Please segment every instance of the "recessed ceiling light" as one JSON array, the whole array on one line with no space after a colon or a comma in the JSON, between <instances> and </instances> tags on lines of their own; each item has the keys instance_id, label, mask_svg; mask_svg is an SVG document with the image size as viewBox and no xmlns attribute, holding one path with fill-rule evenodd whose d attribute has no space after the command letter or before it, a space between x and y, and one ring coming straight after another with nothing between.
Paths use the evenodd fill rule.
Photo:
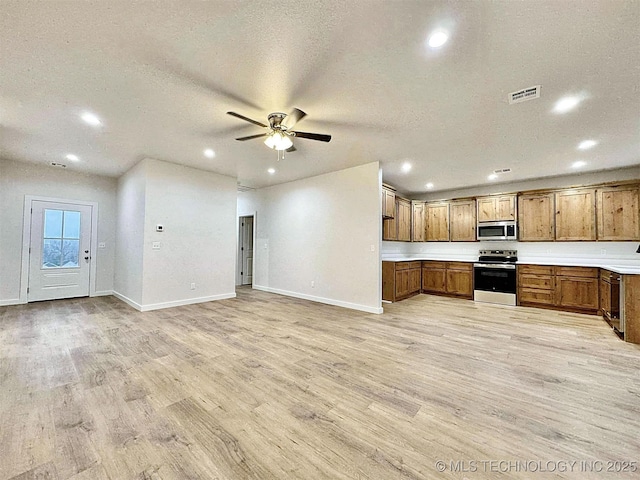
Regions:
<instances>
[{"instance_id":1,"label":"recessed ceiling light","mask_svg":"<svg viewBox=\"0 0 640 480\"><path fill-rule=\"evenodd\" d=\"M92 126L97 126L101 125L101 121L99 117L96 115L90 112L84 112L81 116L82 119L88 124Z\"/></svg>"},{"instance_id":2,"label":"recessed ceiling light","mask_svg":"<svg viewBox=\"0 0 640 480\"><path fill-rule=\"evenodd\" d=\"M491 174L488 176L488 180L494 180L498 178L498 175L494 173L495 174Z\"/></svg>"},{"instance_id":3,"label":"recessed ceiling light","mask_svg":"<svg viewBox=\"0 0 640 480\"><path fill-rule=\"evenodd\" d=\"M406 173L410 171L412 167L412 165L410 163L406 162L402 165L402 171Z\"/></svg>"},{"instance_id":4,"label":"recessed ceiling light","mask_svg":"<svg viewBox=\"0 0 640 480\"><path fill-rule=\"evenodd\" d=\"M428 189L432 189L434 186L434 184L430 182L428 183L424 186Z\"/></svg>"},{"instance_id":5,"label":"recessed ceiling light","mask_svg":"<svg viewBox=\"0 0 640 480\"><path fill-rule=\"evenodd\" d=\"M439 48L447 42L448 38L448 33L443 30L438 30L433 33L429 36L428 43L429 47L434 48Z\"/></svg>"},{"instance_id":6,"label":"recessed ceiling light","mask_svg":"<svg viewBox=\"0 0 640 480\"><path fill-rule=\"evenodd\" d=\"M584 140L579 144L577 148L580 150L586 150L591 148L595 146L598 142L594 140Z\"/></svg>"},{"instance_id":7,"label":"recessed ceiling light","mask_svg":"<svg viewBox=\"0 0 640 480\"><path fill-rule=\"evenodd\" d=\"M73 154L67 154L65 158L71 161L75 162L79 161L79 157Z\"/></svg>"},{"instance_id":8,"label":"recessed ceiling light","mask_svg":"<svg viewBox=\"0 0 640 480\"><path fill-rule=\"evenodd\" d=\"M210 149L205 149L204 151L204 155L208 158L213 158L215 157L215 153L214 150Z\"/></svg>"},{"instance_id":9,"label":"recessed ceiling light","mask_svg":"<svg viewBox=\"0 0 640 480\"><path fill-rule=\"evenodd\" d=\"M555 103L553 110L556 113L561 113L559 114L565 113L575 108L580 102L581 98L577 96L568 96L560 99Z\"/></svg>"},{"instance_id":10,"label":"recessed ceiling light","mask_svg":"<svg viewBox=\"0 0 640 480\"><path fill-rule=\"evenodd\" d=\"M268 171L269 174L273 174L277 171L273 168L269 168Z\"/></svg>"},{"instance_id":11,"label":"recessed ceiling light","mask_svg":"<svg viewBox=\"0 0 640 480\"><path fill-rule=\"evenodd\" d=\"M581 160L577 161L575 161L572 165L573 168L580 168L586 165L586 162Z\"/></svg>"}]
</instances>

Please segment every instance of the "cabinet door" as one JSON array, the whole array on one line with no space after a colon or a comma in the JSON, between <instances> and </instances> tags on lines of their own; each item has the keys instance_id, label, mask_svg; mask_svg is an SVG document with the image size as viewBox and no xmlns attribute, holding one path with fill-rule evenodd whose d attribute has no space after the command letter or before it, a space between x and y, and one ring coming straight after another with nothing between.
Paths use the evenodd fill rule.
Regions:
<instances>
[{"instance_id":1,"label":"cabinet door","mask_svg":"<svg viewBox=\"0 0 640 480\"><path fill-rule=\"evenodd\" d=\"M494 197L487 197L483 198L477 198L477 221L480 222L496 221L497 213L497 199Z\"/></svg>"},{"instance_id":2,"label":"cabinet door","mask_svg":"<svg viewBox=\"0 0 640 480\"><path fill-rule=\"evenodd\" d=\"M396 213L395 198L395 192L389 189L383 188L382 193L382 216L386 218L394 218Z\"/></svg>"},{"instance_id":3,"label":"cabinet door","mask_svg":"<svg viewBox=\"0 0 640 480\"><path fill-rule=\"evenodd\" d=\"M413 294L414 293L419 293L421 289L421 268L416 268L418 269L413 269L409 270L409 293Z\"/></svg>"},{"instance_id":4,"label":"cabinet door","mask_svg":"<svg viewBox=\"0 0 640 480\"><path fill-rule=\"evenodd\" d=\"M555 199L556 207L556 240L567 241L583 241L596 240L595 215L595 189L581 189L579 190L569 190L556 193Z\"/></svg>"},{"instance_id":5,"label":"cabinet door","mask_svg":"<svg viewBox=\"0 0 640 480\"><path fill-rule=\"evenodd\" d=\"M431 293L446 293L446 269L442 268L435 268L423 267L422 272L422 290Z\"/></svg>"},{"instance_id":6,"label":"cabinet door","mask_svg":"<svg viewBox=\"0 0 640 480\"><path fill-rule=\"evenodd\" d=\"M447 274L446 283L447 293L469 297L472 297L473 285L473 275L471 271L453 270L447 270Z\"/></svg>"},{"instance_id":7,"label":"cabinet door","mask_svg":"<svg viewBox=\"0 0 640 480\"><path fill-rule=\"evenodd\" d=\"M411 241L411 205L410 201L403 199L398 199L396 196L397 204L397 241Z\"/></svg>"},{"instance_id":8,"label":"cabinet door","mask_svg":"<svg viewBox=\"0 0 640 480\"><path fill-rule=\"evenodd\" d=\"M526 195L520 196L518 201L519 229L519 241L553 241L555 237L555 228L554 221L555 217L554 194L541 194L539 195Z\"/></svg>"},{"instance_id":9,"label":"cabinet door","mask_svg":"<svg viewBox=\"0 0 640 480\"><path fill-rule=\"evenodd\" d=\"M397 240L397 222L396 218L389 218L383 220L383 235L382 240L393 241Z\"/></svg>"},{"instance_id":10,"label":"cabinet door","mask_svg":"<svg viewBox=\"0 0 640 480\"><path fill-rule=\"evenodd\" d=\"M459 201L451 202L450 207L450 241L476 241L476 207L475 200L468 200L466 201Z\"/></svg>"},{"instance_id":11,"label":"cabinet door","mask_svg":"<svg viewBox=\"0 0 640 480\"><path fill-rule=\"evenodd\" d=\"M426 237L427 241L449 241L449 203L442 203L432 204L426 203Z\"/></svg>"},{"instance_id":12,"label":"cabinet door","mask_svg":"<svg viewBox=\"0 0 640 480\"><path fill-rule=\"evenodd\" d=\"M556 300L558 306L574 308L584 310L597 311L599 306L599 278L573 277L556 276Z\"/></svg>"},{"instance_id":13,"label":"cabinet door","mask_svg":"<svg viewBox=\"0 0 640 480\"><path fill-rule=\"evenodd\" d=\"M395 284L396 290L396 298L407 296L410 292L409 285L409 270L403 270L399 271L396 271L396 286Z\"/></svg>"},{"instance_id":14,"label":"cabinet door","mask_svg":"<svg viewBox=\"0 0 640 480\"><path fill-rule=\"evenodd\" d=\"M640 240L640 216L639 187L637 186L601 188L597 192L597 213L598 217L597 228L597 236L598 240L603 240L624 241L631 240L635 241Z\"/></svg>"},{"instance_id":15,"label":"cabinet door","mask_svg":"<svg viewBox=\"0 0 640 480\"><path fill-rule=\"evenodd\" d=\"M422 202L412 202L412 242L421 242L425 241L425 204Z\"/></svg>"},{"instance_id":16,"label":"cabinet door","mask_svg":"<svg viewBox=\"0 0 640 480\"><path fill-rule=\"evenodd\" d=\"M516 197L513 195L505 195L497 198L497 214L496 221L506 221L515 220L515 213Z\"/></svg>"}]
</instances>

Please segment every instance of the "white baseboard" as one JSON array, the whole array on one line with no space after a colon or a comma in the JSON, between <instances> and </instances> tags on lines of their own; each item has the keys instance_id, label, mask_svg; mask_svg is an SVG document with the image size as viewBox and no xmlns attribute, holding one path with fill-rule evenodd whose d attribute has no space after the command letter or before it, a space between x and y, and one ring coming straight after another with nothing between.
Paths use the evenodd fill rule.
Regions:
<instances>
[{"instance_id":1,"label":"white baseboard","mask_svg":"<svg viewBox=\"0 0 640 480\"><path fill-rule=\"evenodd\" d=\"M383 307L373 307L337 300L295 292L272 288L254 284L253 288L258 290L307 300L341 307L376 314L383 314Z\"/></svg>"},{"instance_id":2,"label":"white baseboard","mask_svg":"<svg viewBox=\"0 0 640 480\"><path fill-rule=\"evenodd\" d=\"M114 291L113 295L139 311L143 312L167 308L201 303L232 298L237 297L235 292L204 297L193 298L174 301L142 305L137 303L123 295Z\"/></svg>"},{"instance_id":3,"label":"white baseboard","mask_svg":"<svg viewBox=\"0 0 640 480\"><path fill-rule=\"evenodd\" d=\"M130 306L139 311L142 311L142 305L141 305L125 296L115 291L113 291L113 296L128 304Z\"/></svg>"},{"instance_id":4,"label":"white baseboard","mask_svg":"<svg viewBox=\"0 0 640 480\"><path fill-rule=\"evenodd\" d=\"M25 303L27 302L22 302L20 298L18 298L14 299L0 300L0 306L5 306L16 305Z\"/></svg>"},{"instance_id":5,"label":"white baseboard","mask_svg":"<svg viewBox=\"0 0 640 480\"><path fill-rule=\"evenodd\" d=\"M114 295L114 294L113 290L108 290L104 291L97 291L92 295L91 295L92 297L103 296L107 296Z\"/></svg>"}]
</instances>

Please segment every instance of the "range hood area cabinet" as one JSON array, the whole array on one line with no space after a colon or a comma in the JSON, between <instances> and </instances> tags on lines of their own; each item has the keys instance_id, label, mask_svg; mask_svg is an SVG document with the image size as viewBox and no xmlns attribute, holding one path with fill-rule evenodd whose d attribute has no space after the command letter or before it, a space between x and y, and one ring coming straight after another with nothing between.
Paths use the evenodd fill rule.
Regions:
<instances>
[{"instance_id":1,"label":"range hood area cabinet","mask_svg":"<svg viewBox=\"0 0 640 480\"><path fill-rule=\"evenodd\" d=\"M504 221L516 221L516 194L509 194L507 195L499 195L476 198L477 206L477 223Z\"/></svg>"}]
</instances>

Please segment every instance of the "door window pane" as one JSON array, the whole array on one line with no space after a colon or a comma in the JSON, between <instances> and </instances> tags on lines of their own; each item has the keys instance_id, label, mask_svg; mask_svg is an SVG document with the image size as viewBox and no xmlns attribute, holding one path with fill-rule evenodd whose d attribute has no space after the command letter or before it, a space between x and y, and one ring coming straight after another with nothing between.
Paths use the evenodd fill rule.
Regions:
<instances>
[{"instance_id":1,"label":"door window pane","mask_svg":"<svg viewBox=\"0 0 640 480\"><path fill-rule=\"evenodd\" d=\"M42 259L42 268L79 268L80 234L81 213L77 211L73 211L45 209L44 214L43 244Z\"/></svg>"},{"instance_id":2,"label":"door window pane","mask_svg":"<svg viewBox=\"0 0 640 480\"><path fill-rule=\"evenodd\" d=\"M44 238L62 238L62 233L63 211L57 210L45 209L44 220Z\"/></svg>"},{"instance_id":3,"label":"door window pane","mask_svg":"<svg viewBox=\"0 0 640 480\"><path fill-rule=\"evenodd\" d=\"M80 212L72 211L64 211L64 221L63 238L70 239L80 239Z\"/></svg>"},{"instance_id":4,"label":"door window pane","mask_svg":"<svg viewBox=\"0 0 640 480\"><path fill-rule=\"evenodd\" d=\"M62 250L61 246L62 242L60 239L44 239L43 251L42 258L42 268L52 268L61 266L62 256Z\"/></svg>"},{"instance_id":5,"label":"door window pane","mask_svg":"<svg viewBox=\"0 0 640 480\"><path fill-rule=\"evenodd\" d=\"M79 265L78 261L79 253L79 240L64 239L62 245L62 261L61 266L65 268L74 267L78 267Z\"/></svg>"}]
</instances>

